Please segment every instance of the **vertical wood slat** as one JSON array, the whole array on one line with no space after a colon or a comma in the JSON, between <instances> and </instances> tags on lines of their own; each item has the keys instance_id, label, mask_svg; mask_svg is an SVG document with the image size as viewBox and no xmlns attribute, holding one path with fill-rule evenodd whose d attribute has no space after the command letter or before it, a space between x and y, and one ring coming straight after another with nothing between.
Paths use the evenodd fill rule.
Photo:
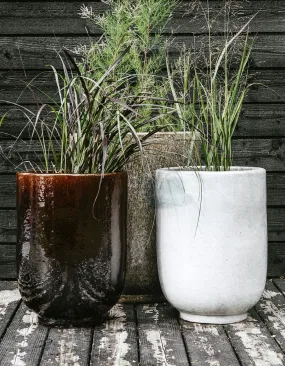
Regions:
<instances>
[{"instance_id":1,"label":"vertical wood slat","mask_svg":"<svg viewBox=\"0 0 285 366\"><path fill-rule=\"evenodd\" d=\"M285 296L285 280L283 279L279 279L275 278L277 279L273 279L273 282L280 292ZM284 274L285 276L285 273Z\"/></svg>"},{"instance_id":2,"label":"vertical wood slat","mask_svg":"<svg viewBox=\"0 0 285 366\"><path fill-rule=\"evenodd\" d=\"M168 304L137 305L137 311L138 327L140 347L140 366L185 366L189 364L181 333L179 324L177 318L177 312Z\"/></svg>"},{"instance_id":3,"label":"vertical wood slat","mask_svg":"<svg viewBox=\"0 0 285 366\"><path fill-rule=\"evenodd\" d=\"M207 366L211 365L216 366L240 366L240 365L222 325L214 325L191 323L181 320L180 323L182 327L182 332L184 336L186 348L192 365Z\"/></svg>"},{"instance_id":4,"label":"vertical wood slat","mask_svg":"<svg viewBox=\"0 0 285 366\"><path fill-rule=\"evenodd\" d=\"M0 339L1 339L14 315L17 308L20 302L21 297L17 287L17 282L2 281L0 284Z\"/></svg>"},{"instance_id":5,"label":"vertical wood slat","mask_svg":"<svg viewBox=\"0 0 285 366\"><path fill-rule=\"evenodd\" d=\"M0 366L7 366L15 365L26 366L38 366L41 356L46 337L48 333L48 328L40 325L38 323L36 314L30 310L22 303L5 334L0 344Z\"/></svg>"},{"instance_id":6,"label":"vertical wood slat","mask_svg":"<svg viewBox=\"0 0 285 366\"><path fill-rule=\"evenodd\" d=\"M67 365L85 366L88 365L89 357L91 349L92 329L84 328L75 328L65 329L55 328L51 328L48 335L41 360L40 366Z\"/></svg>"},{"instance_id":7,"label":"vertical wood slat","mask_svg":"<svg viewBox=\"0 0 285 366\"><path fill-rule=\"evenodd\" d=\"M231 342L237 354L242 366L255 366L259 365L264 366L283 366L285 363L285 359L284 355L266 327L262 322L256 312L253 309L250 313L250 317L244 322L226 325L224 327Z\"/></svg>"},{"instance_id":8,"label":"vertical wood slat","mask_svg":"<svg viewBox=\"0 0 285 366\"><path fill-rule=\"evenodd\" d=\"M105 321L103 325L95 327L93 338L93 342L90 363L91 366L111 366L118 365L127 366L131 365L136 366L139 364L138 359L137 338L134 306L130 304L117 304L109 313L109 320Z\"/></svg>"},{"instance_id":9,"label":"vertical wood slat","mask_svg":"<svg viewBox=\"0 0 285 366\"><path fill-rule=\"evenodd\" d=\"M261 301L256 305L256 309L258 313L270 331L273 337L285 353L285 298L271 281L268 281L264 292Z\"/></svg>"}]
</instances>

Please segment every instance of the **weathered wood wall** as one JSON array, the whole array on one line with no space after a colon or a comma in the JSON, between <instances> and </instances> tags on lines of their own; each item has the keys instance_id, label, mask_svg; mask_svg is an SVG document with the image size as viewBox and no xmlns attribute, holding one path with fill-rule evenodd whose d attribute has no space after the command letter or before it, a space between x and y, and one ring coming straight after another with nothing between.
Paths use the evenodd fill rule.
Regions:
<instances>
[{"instance_id":1,"label":"weathered wood wall","mask_svg":"<svg viewBox=\"0 0 285 366\"><path fill-rule=\"evenodd\" d=\"M234 142L235 164L264 167L268 172L268 210L269 232L269 276L285 276L285 0L251 1L237 1L240 8L236 15L238 24L244 24L251 15L260 10L258 15L251 24L251 33L256 38L253 54L252 67L253 81L259 83L251 89L246 101ZM88 44L87 29L90 36L99 36L99 31L81 19L77 14L82 3L73 1L65 2L21 2L7 1L0 3L0 100L20 101L21 103L33 108L39 100L44 100L35 90L22 93L26 84L36 76L33 84L50 94L54 91L51 73L46 71L46 64L58 64L55 51L65 46L70 49L79 44ZM0 165L0 278L15 279L15 252L16 230L15 195L15 177L14 168L1 158ZM185 11L189 6L189 1L183 1L165 32L176 32L176 42L191 44L193 40L193 33L199 34L201 40L205 36L203 26L203 16L192 19L191 12L185 16ZM10 115L2 129L0 145L3 149L11 144L9 134L18 135L26 122L20 113L14 112ZM106 4L99 2L85 2L86 6L92 5L95 11L104 11ZM28 150L24 141L18 148L22 153ZM0 116L8 108L0 101ZM222 1L211 1L211 6L217 8ZM219 24L217 24L215 31L219 38Z\"/></svg>"}]
</instances>

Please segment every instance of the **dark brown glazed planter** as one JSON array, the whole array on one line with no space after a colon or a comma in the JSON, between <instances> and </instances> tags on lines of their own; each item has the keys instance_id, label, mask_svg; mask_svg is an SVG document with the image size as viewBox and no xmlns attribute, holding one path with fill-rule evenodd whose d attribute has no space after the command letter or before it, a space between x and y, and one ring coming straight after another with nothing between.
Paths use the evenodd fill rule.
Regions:
<instances>
[{"instance_id":1,"label":"dark brown glazed planter","mask_svg":"<svg viewBox=\"0 0 285 366\"><path fill-rule=\"evenodd\" d=\"M77 326L85 326L99 323L107 311L118 301L123 287L125 268L126 241L127 193L127 173L119 173L105 174L100 187L100 175L47 174L17 173L17 202L18 224L17 260L19 289L25 304L39 315L40 323L48 325Z\"/></svg>"}]
</instances>

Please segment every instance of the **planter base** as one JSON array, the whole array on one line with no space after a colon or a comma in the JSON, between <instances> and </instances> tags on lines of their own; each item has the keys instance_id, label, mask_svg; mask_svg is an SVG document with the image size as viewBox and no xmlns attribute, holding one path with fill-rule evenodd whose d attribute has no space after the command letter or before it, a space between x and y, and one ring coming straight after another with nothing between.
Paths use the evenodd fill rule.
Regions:
<instances>
[{"instance_id":1,"label":"planter base","mask_svg":"<svg viewBox=\"0 0 285 366\"><path fill-rule=\"evenodd\" d=\"M210 316L196 315L183 312L180 312L180 318L186 321L199 323L218 324L227 324L240 322L246 319L247 318L247 314L234 315L226 316Z\"/></svg>"},{"instance_id":2,"label":"planter base","mask_svg":"<svg viewBox=\"0 0 285 366\"><path fill-rule=\"evenodd\" d=\"M61 327L65 328L74 327L90 327L102 324L104 320L104 318L100 317L93 319L88 318L84 319L77 319L79 320L73 319L58 319L46 318L38 316L38 322L39 324L44 326Z\"/></svg>"}]
</instances>

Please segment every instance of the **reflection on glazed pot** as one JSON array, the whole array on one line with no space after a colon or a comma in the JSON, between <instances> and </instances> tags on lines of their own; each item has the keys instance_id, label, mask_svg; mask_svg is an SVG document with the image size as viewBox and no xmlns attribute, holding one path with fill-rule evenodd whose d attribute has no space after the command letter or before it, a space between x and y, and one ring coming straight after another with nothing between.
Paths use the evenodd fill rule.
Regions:
<instances>
[{"instance_id":1,"label":"reflection on glazed pot","mask_svg":"<svg viewBox=\"0 0 285 366\"><path fill-rule=\"evenodd\" d=\"M100 185L100 175L48 174L17 173L17 196L18 230L17 257L19 290L26 305L37 313L41 323L49 325L60 325L81 326L99 323L104 315L119 299L123 286L125 269L126 241L127 181L127 176L125 172L105 174Z\"/></svg>"}]
</instances>

